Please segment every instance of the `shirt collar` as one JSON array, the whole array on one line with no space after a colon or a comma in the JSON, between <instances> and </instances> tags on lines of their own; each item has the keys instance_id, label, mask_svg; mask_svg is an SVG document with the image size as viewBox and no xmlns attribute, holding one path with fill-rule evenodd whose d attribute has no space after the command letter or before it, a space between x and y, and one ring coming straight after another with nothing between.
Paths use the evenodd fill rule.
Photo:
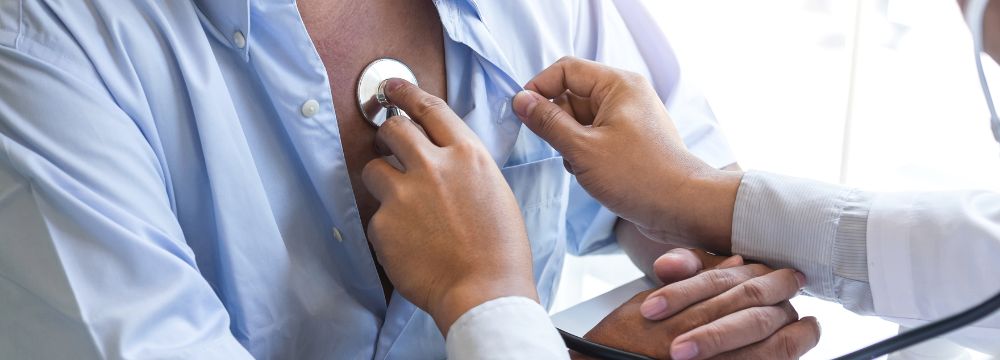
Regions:
<instances>
[{"instance_id":1,"label":"shirt collar","mask_svg":"<svg viewBox=\"0 0 1000 360\"><path fill-rule=\"evenodd\" d=\"M249 43L250 36L250 0L194 0L206 21L213 27L215 35L223 42L234 48L233 39L236 32L240 32ZM454 8L457 3L465 3L475 17L481 18L476 0L433 0L434 4L441 10L443 4L447 8ZM246 52L247 45L242 50Z\"/></svg>"},{"instance_id":2,"label":"shirt collar","mask_svg":"<svg viewBox=\"0 0 1000 360\"><path fill-rule=\"evenodd\" d=\"M499 166L505 164L509 158L522 124L510 108L510 101L517 92L523 89L520 83L514 77L514 68L505 56L490 30L484 22L476 0L434 0L447 36L457 43L465 45L477 55L490 84L491 91L489 91L484 105L494 109L499 109L489 123L466 122L485 144Z\"/></svg>"},{"instance_id":3,"label":"shirt collar","mask_svg":"<svg viewBox=\"0 0 1000 360\"><path fill-rule=\"evenodd\" d=\"M241 33L244 39L249 43L250 27L250 8L249 0L195 0L196 5L201 12L203 17L214 29L215 36L219 37L222 42L227 44L237 50L241 50L245 53L248 46L239 49L234 43L234 37L237 32Z\"/></svg>"}]
</instances>

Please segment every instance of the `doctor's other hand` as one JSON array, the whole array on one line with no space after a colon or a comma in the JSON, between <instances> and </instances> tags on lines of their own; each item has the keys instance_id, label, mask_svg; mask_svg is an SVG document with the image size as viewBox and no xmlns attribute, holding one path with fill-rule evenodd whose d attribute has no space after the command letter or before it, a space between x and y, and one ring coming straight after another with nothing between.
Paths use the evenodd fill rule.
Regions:
<instances>
[{"instance_id":1,"label":"doctor's other hand","mask_svg":"<svg viewBox=\"0 0 1000 360\"><path fill-rule=\"evenodd\" d=\"M648 81L640 75L575 58L563 58L538 74L513 100L513 108L528 128L548 142L562 154L569 170L575 174L581 186L596 199L619 216L634 223L641 231L654 240L703 248L722 253L729 253L732 213L741 173L717 170L702 161L687 150L665 107Z\"/></svg>"},{"instance_id":2,"label":"doctor's other hand","mask_svg":"<svg viewBox=\"0 0 1000 360\"><path fill-rule=\"evenodd\" d=\"M390 101L412 116L413 120L398 116L388 119L377 131L376 140L395 155L402 167L398 169L384 158L372 160L363 169L363 183L381 203L369 223L367 232L378 259L400 294L432 316L443 334L467 310L492 299L508 296L521 296L538 301L532 274L532 260L524 223L514 196L491 156L476 136L443 101L402 80L392 78L386 85L386 94Z\"/></svg>"},{"instance_id":3,"label":"doctor's other hand","mask_svg":"<svg viewBox=\"0 0 1000 360\"><path fill-rule=\"evenodd\" d=\"M745 265L740 256L726 258L712 255L697 250L673 249L657 261L656 271L664 282L678 280L660 288L640 293L614 311L586 335L587 339L609 346L625 349L659 359L670 358L676 360L699 359L795 359L818 344L819 328L814 317L800 319L788 300L796 294L802 283L801 275L792 270L773 270L758 264ZM692 264L706 267L682 280L677 276L688 272Z\"/></svg>"}]
</instances>

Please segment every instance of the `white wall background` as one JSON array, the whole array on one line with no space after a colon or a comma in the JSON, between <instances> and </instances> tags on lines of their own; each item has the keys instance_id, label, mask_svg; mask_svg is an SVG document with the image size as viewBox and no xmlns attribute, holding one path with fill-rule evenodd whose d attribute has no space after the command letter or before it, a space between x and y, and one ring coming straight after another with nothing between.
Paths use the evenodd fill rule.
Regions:
<instances>
[{"instance_id":1,"label":"white wall background","mask_svg":"<svg viewBox=\"0 0 1000 360\"><path fill-rule=\"evenodd\" d=\"M980 188L1000 190L1000 148L990 136L987 110L978 85L969 33L953 0L643 0L658 19L679 56L685 76L694 80L706 95L727 132L742 167L775 172L884 191ZM896 333L897 326L879 319L856 316L836 305L802 297L793 300L801 314L818 316L825 332L820 344L807 358L830 358ZM638 272L622 254L569 259L554 311L558 311L639 276ZM995 65L987 70L996 74Z\"/></svg>"}]
</instances>

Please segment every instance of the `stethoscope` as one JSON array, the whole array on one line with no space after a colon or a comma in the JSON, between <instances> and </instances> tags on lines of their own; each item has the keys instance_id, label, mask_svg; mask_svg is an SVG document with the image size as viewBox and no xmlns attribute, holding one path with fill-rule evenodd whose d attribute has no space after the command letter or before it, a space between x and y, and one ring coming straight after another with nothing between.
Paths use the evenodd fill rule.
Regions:
<instances>
[{"instance_id":1,"label":"stethoscope","mask_svg":"<svg viewBox=\"0 0 1000 360\"><path fill-rule=\"evenodd\" d=\"M962 312L897 335L838 358L837 360L871 359L912 346L927 340L938 337L973 323L986 317L1000 309L1000 292L989 299ZM381 58L370 63L362 72L357 85L358 104L364 118L374 127L380 127L389 117L406 114L388 100L384 92L385 81L391 78L400 78L417 85L416 77L409 67L397 60L389 58ZM975 54L975 60L983 93L986 99L991 118L991 129L995 140L1000 144L1000 123L986 79L980 56L983 52L983 20L988 0L968 0L965 16L973 35ZM599 359L614 360L653 360L650 357L607 346L576 336L561 329L557 329L568 348L584 355Z\"/></svg>"},{"instance_id":2,"label":"stethoscope","mask_svg":"<svg viewBox=\"0 0 1000 360\"><path fill-rule=\"evenodd\" d=\"M984 52L984 18L988 0L971 0L967 3L964 15L973 37L974 53L975 62L982 91L985 97L991 120L991 131L996 142L1000 143L1000 118L997 113L982 64L982 55Z\"/></svg>"}]
</instances>

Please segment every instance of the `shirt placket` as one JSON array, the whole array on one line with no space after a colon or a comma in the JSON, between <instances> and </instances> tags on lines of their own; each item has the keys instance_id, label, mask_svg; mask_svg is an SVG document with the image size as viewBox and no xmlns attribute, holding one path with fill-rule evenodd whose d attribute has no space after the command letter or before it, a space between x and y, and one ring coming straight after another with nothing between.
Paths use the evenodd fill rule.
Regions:
<instances>
[{"instance_id":1,"label":"shirt placket","mask_svg":"<svg viewBox=\"0 0 1000 360\"><path fill-rule=\"evenodd\" d=\"M271 44L277 49L261 49L250 46L252 63L255 51L273 51L269 54L272 63L254 65L282 123L326 211L330 229L328 239L341 277L351 289L351 293L371 311L381 317L385 316L386 306L380 280L367 243L350 180L325 65L317 52L294 3L284 5L268 5L266 22L282 29L283 44Z\"/></svg>"}]
</instances>

